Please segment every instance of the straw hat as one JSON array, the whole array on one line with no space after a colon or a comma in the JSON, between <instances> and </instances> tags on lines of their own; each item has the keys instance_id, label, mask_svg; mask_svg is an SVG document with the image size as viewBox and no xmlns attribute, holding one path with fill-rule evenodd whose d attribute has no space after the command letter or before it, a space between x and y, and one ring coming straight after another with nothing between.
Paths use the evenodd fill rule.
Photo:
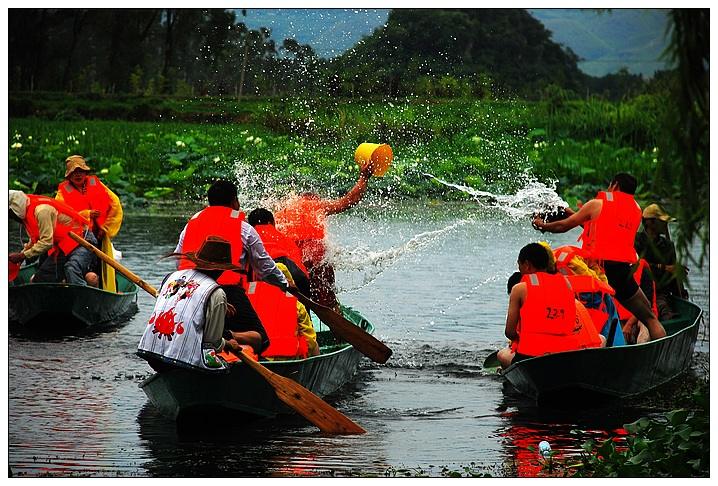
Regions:
<instances>
[{"instance_id":1,"label":"straw hat","mask_svg":"<svg viewBox=\"0 0 718 486\"><path fill-rule=\"evenodd\" d=\"M66 168L65 177L67 178L74 170L79 169L87 171L91 170L87 165L85 160L82 156L78 155L72 155L65 160Z\"/></svg>"},{"instance_id":2,"label":"straw hat","mask_svg":"<svg viewBox=\"0 0 718 486\"><path fill-rule=\"evenodd\" d=\"M231 263L231 243L227 240L214 235L209 235L202 244L200 248L197 252L178 253L173 253L166 256L168 257L183 258L188 260L195 264L197 269L202 270L228 270L241 271L240 267Z\"/></svg>"},{"instance_id":3,"label":"straw hat","mask_svg":"<svg viewBox=\"0 0 718 486\"><path fill-rule=\"evenodd\" d=\"M9 190L9 207L17 217L21 219L25 219L28 203L28 199L25 193L21 191L17 190Z\"/></svg>"},{"instance_id":4,"label":"straw hat","mask_svg":"<svg viewBox=\"0 0 718 486\"><path fill-rule=\"evenodd\" d=\"M645 219L657 219L666 222L671 222L676 221L676 219L667 214L659 205L654 203L649 205L643 210L642 217Z\"/></svg>"}]
</instances>

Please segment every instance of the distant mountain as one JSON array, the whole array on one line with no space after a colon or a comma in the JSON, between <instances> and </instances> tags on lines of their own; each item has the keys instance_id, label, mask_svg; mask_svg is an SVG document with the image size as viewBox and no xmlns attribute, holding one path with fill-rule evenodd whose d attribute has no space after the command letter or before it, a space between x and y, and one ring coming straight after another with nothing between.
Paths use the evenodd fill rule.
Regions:
<instances>
[{"instance_id":1,"label":"distant mountain","mask_svg":"<svg viewBox=\"0 0 718 486\"><path fill-rule=\"evenodd\" d=\"M531 14L545 25L552 33L552 39L556 42L570 48L583 60L578 65L582 71L593 76L602 76L625 67L632 73L651 77L656 70L666 69L665 63L659 59L666 46L667 9L527 9ZM272 30L272 38L280 45L285 38L294 38L302 44L310 44L321 57L336 57L386 23L390 9L246 9L246 16L242 16L241 10L237 10L238 18L252 28L267 27Z\"/></svg>"},{"instance_id":2,"label":"distant mountain","mask_svg":"<svg viewBox=\"0 0 718 486\"><path fill-rule=\"evenodd\" d=\"M668 9L617 9L607 10L585 9L529 9L530 13L539 20L552 32L554 41L569 47L584 61L579 63L580 69L591 76L602 76L609 73L614 73L623 67L628 68L629 72L650 77L657 70L666 69L666 63L659 59L667 45L666 28L668 24Z\"/></svg>"},{"instance_id":3,"label":"distant mountain","mask_svg":"<svg viewBox=\"0 0 718 486\"><path fill-rule=\"evenodd\" d=\"M375 29L385 24L389 14L390 9L368 9L354 8L352 9L245 9L247 15L242 17L242 9L237 9L238 20L243 22L251 28L267 27L271 29L272 37L279 47L285 38L293 38L302 44L310 44L319 56L329 58L336 57L353 46L365 36L370 35Z\"/></svg>"}]
</instances>

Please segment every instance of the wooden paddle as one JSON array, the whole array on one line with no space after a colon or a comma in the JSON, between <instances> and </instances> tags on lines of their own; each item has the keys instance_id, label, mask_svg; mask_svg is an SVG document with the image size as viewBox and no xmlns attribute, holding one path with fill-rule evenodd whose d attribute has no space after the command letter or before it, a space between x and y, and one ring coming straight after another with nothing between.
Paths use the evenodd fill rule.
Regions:
<instances>
[{"instance_id":1,"label":"wooden paddle","mask_svg":"<svg viewBox=\"0 0 718 486\"><path fill-rule=\"evenodd\" d=\"M324 432L332 434L362 434L366 432L364 429L300 384L290 379L274 373L247 355L243 351L236 354L242 361L246 365L261 375L273 388L278 398ZM75 233L69 232L70 236L81 245L94 253L99 258L156 298L158 294L157 290L115 260Z\"/></svg>"},{"instance_id":2,"label":"wooden paddle","mask_svg":"<svg viewBox=\"0 0 718 486\"><path fill-rule=\"evenodd\" d=\"M392 350L376 338L361 328L355 325L343 316L330 308L320 304L312 300L304 295L295 288L291 288L287 289L306 307L314 312L319 318L323 322L330 328L335 335L353 346L360 352L374 361L378 363L385 363L392 354Z\"/></svg>"}]
</instances>

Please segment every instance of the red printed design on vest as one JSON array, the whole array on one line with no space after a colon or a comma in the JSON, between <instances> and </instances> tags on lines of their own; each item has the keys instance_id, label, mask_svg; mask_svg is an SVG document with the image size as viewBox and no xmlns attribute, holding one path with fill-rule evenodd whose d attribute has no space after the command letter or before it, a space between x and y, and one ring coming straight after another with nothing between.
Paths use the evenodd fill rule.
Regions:
<instances>
[{"instance_id":1,"label":"red printed design on vest","mask_svg":"<svg viewBox=\"0 0 718 486\"><path fill-rule=\"evenodd\" d=\"M149 320L149 325L154 325L153 333L157 335L158 339L165 337L170 341L175 334L182 334L184 331L183 322L175 323L176 314L174 312L174 308L167 311L161 312L157 315L153 313Z\"/></svg>"}]
</instances>

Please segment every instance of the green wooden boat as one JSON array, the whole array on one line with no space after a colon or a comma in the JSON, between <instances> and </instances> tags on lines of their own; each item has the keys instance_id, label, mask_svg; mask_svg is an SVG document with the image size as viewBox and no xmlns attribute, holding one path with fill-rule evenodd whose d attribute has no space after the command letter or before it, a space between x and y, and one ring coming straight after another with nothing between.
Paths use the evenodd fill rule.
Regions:
<instances>
[{"instance_id":1,"label":"green wooden boat","mask_svg":"<svg viewBox=\"0 0 718 486\"><path fill-rule=\"evenodd\" d=\"M94 326L114 322L129 315L137 310L136 306L138 287L117 272L118 293L111 292L87 286L59 283L30 283L30 277L36 272L36 264L22 267L16 279L9 284L8 296L9 306L9 320L13 325L27 327L41 327L59 331L70 328Z\"/></svg>"},{"instance_id":2,"label":"green wooden boat","mask_svg":"<svg viewBox=\"0 0 718 486\"><path fill-rule=\"evenodd\" d=\"M177 421L187 416L231 416L236 418L238 414L259 417L271 417L295 412L277 398L273 388L258 374L241 363L233 363L229 372L220 374L179 368L158 372L139 385L162 415ZM337 391L353 377L363 356L349 344L337 341L330 330L323 330L315 323L321 355L304 359L281 361L260 361L263 365L273 372L294 380L320 397L325 397ZM370 333L374 331L374 326L352 308L342 306L343 315L353 323Z\"/></svg>"},{"instance_id":3,"label":"green wooden boat","mask_svg":"<svg viewBox=\"0 0 718 486\"><path fill-rule=\"evenodd\" d=\"M662 322L667 333L665 337L647 343L607 348L597 348L558 353L526 359L513 364L502 373L511 385L522 394L534 399L540 404L552 404L632 397L644 393L672 380L687 370L690 364L702 315L700 307L686 300L673 298L670 305L676 314L676 318Z\"/></svg>"}]
</instances>

